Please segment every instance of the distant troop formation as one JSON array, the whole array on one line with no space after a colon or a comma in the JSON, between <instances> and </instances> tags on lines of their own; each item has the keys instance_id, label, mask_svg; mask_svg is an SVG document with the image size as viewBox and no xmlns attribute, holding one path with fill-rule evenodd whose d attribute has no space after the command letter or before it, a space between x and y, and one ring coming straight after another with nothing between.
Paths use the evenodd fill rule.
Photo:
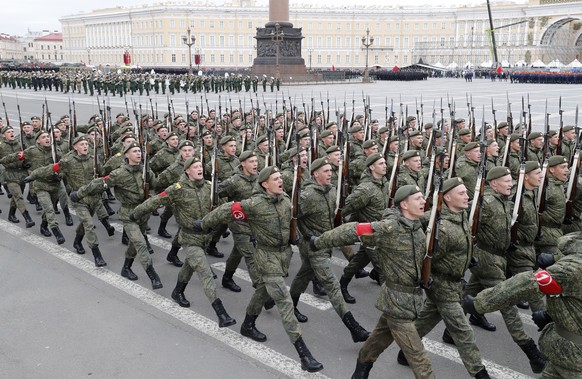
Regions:
<instances>
[{"instance_id":1,"label":"distant troop formation","mask_svg":"<svg viewBox=\"0 0 582 379\"><path fill-rule=\"evenodd\" d=\"M398 363L410 366L416 378L436 377L422 340L442 319L446 327L442 341L455 345L470 376L489 379L471 325L495 332L485 313L500 309L508 332L529 361L532 371L546 378L579 378L582 371L582 283L580 279L582 235L582 193L579 189L580 139L578 125L563 125L561 105L559 127L551 130L547 111L542 132L533 131L529 104L524 99L516 123L508 103L506 120L498 122L493 108L490 123L476 120L476 111L467 98L467 118L461 118L453 102L425 114L423 103L413 109L386 101L384 122L371 118L370 99L364 97L361 109L353 102L330 112L329 102L293 103L291 97L272 107L252 103L250 110L217 103L218 111L203 102L180 116L169 103L163 115L151 103L114 115L104 101L99 113L88 118L87 124L77 124L76 109L58 119L52 118L47 101L32 120L3 120L0 145L1 183L10 199L9 222L19 223L18 210L28 228L36 226L23 196L28 183L28 201L41 213L40 234L55 237L58 244L66 243L55 215L62 209L67 225L75 224L68 206L73 207L79 219L72 247L80 255L88 245L97 267L106 266L107 254L100 252L94 217L112 237L115 231L108 221L115 213L124 226L122 242L127 245L121 276L137 281L133 265L136 257L156 289L163 287L162 280L156 272L146 231L156 222L158 236L173 239L166 260L180 269L171 296L181 307L190 307L185 290L195 272L222 328L236 324L218 295L213 273L205 255L223 258L216 242L231 235L234 242L220 284L230 291L241 292L233 276L244 258L254 288L239 332L260 343L268 339L255 324L263 309L277 308L286 334L297 351L303 369L314 373L324 367L309 351L300 325L309 319L298 307L299 299L312 282L314 295L327 297L354 342L363 342L352 378L367 378L377 358L393 341L399 345ZM350 306L357 301L347 289L353 279L369 276L381 286L375 306L382 312L371 334L358 321ZM531 308L533 321L542 329L540 345L525 331L516 306ZM348 263L338 280L331 269L332 247L340 248ZM286 282L295 244L302 265L287 289ZM180 228L174 237L165 228L173 216ZM470 281L463 280L468 269ZM371 262L372 271L363 270Z\"/></svg>"},{"instance_id":2,"label":"distant troop formation","mask_svg":"<svg viewBox=\"0 0 582 379\"><path fill-rule=\"evenodd\" d=\"M51 91L76 94L121 96L131 95L170 94L183 93L224 92L258 92L260 86L263 92L280 90L281 82L279 78L253 75L227 74L223 76L211 75L161 74L150 73L145 74L126 71L110 72L105 74L99 71L58 71L0 71L0 85L7 88L18 89L28 89L36 91Z\"/></svg>"}]
</instances>

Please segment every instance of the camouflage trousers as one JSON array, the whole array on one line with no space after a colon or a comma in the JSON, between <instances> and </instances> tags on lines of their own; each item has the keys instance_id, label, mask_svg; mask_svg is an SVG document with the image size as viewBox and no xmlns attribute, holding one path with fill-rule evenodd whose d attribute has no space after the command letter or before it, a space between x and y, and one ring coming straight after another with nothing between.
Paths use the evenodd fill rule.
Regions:
<instances>
[{"instance_id":1,"label":"camouflage trousers","mask_svg":"<svg viewBox=\"0 0 582 379\"><path fill-rule=\"evenodd\" d=\"M326 249L313 252L309 249L308 242L304 239L300 239L299 248L301 256L302 264L290 287L290 293L292 298L299 298L301 294L305 291L312 279L316 277L327 292L329 300L337 313L341 318L349 311L341 293L338 280L331 269L331 249Z\"/></svg>"},{"instance_id":2,"label":"camouflage trousers","mask_svg":"<svg viewBox=\"0 0 582 379\"><path fill-rule=\"evenodd\" d=\"M24 185L16 182L6 182L6 186L8 190L12 194L12 198L10 200L10 207L16 207L23 214L27 209L23 197Z\"/></svg>"},{"instance_id":3,"label":"camouflage trousers","mask_svg":"<svg viewBox=\"0 0 582 379\"><path fill-rule=\"evenodd\" d=\"M76 229L76 234L85 237L89 247L92 248L99 245L98 239L95 230L95 226L93 222L93 216L95 213L97 203L102 205L100 197L93 196L92 198L85 197L82 202L72 202L72 205L80 222Z\"/></svg>"},{"instance_id":4,"label":"camouflage trousers","mask_svg":"<svg viewBox=\"0 0 582 379\"><path fill-rule=\"evenodd\" d=\"M170 204L169 206L164 207L164 210L160 216L160 221L165 221L167 222L173 215L173 208Z\"/></svg>"},{"instance_id":5,"label":"camouflage trousers","mask_svg":"<svg viewBox=\"0 0 582 379\"><path fill-rule=\"evenodd\" d=\"M252 284L256 286L259 280L259 274L257 270L254 255L256 250L251 240L251 236L238 233L233 233L234 246L229 256L226 261L226 271L234 272L238 267L243 257L244 257Z\"/></svg>"},{"instance_id":6,"label":"camouflage trousers","mask_svg":"<svg viewBox=\"0 0 582 379\"><path fill-rule=\"evenodd\" d=\"M301 330L298 321L294 314L294 309L292 300L285 282L283 276L287 273L292 253L290 247L286 247L283 251L267 251L258 247L255 254L255 259L257 270L259 274L259 281L248 305L246 311L248 315L259 316L266 300L270 297L275 303L280 315L283 326L293 344L301 335Z\"/></svg>"},{"instance_id":7,"label":"camouflage trousers","mask_svg":"<svg viewBox=\"0 0 582 379\"><path fill-rule=\"evenodd\" d=\"M424 337L442 320L450 333L454 341L462 361L465 367L471 376L475 376L478 372L484 368L482 361L480 352L477 346L473 330L468 323L465 313L460 303L456 302L433 302L431 299L427 298L415 322L415 326L420 337Z\"/></svg>"},{"instance_id":8,"label":"camouflage trousers","mask_svg":"<svg viewBox=\"0 0 582 379\"><path fill-rule=\"evenodd\" d=\"M476 246L474 252L479 264L472 268L469 282L466 287L463 296L468 295L475 296L484 289L492 287L504 281L506 278L505 274L507 266L507 261L505 257L493 254L483 250ZM522 345L531 339L525 332L517 307L514 305L500 310L507 328L512 338L518 345Z\"/></svg>"},{"instance_id":9,"label":"camouflage trousers","mask_svg":"<svg viewBox=\"0 0 582 379\"><path fill-rule=\"evenodd\" d=\"M344 269L343 276L348 278L352 278L357 272L367 266L371 261L373 266L376 270L380 276L380 283L383 283L385 279L383 275L383 270L379 269L379 264L376 251L374 249L361 245L360 248L356 254L354 254L351 260L348 265Z\"/></svg>"},{"instance_id":10,"label":"camouflage trousers","mask_svg":"<svg viewBox=\"0 0 582 379\"><path fill-rule=\"evenodd\" d=\"M554 364L550 361L548 361L541 375L540 379L582 379L582 373L578 371L574 371Z\"/></svg>"},{"instance_id":11,"label":"camouflage trousers","mask_svg":"<svg viewBox=\"0 0 582 379\"><path fill-rule=\"evenodd\" d=\"M61 206L63 209L67 207L68 207L68 197L64 183L61 180L58 193L58 201Z\"/></svg>"},{"instance_id":12,"label":"camouflage trousers","mask_svg":"<svg viewBox=\"0 0 582 379\"><path fill-rule=\"evenodd\" d=\"M57 190L50 191L50 192L42 190L37 190L36 194L38 201L38 203L42 206L43 210L42 216L42 220L48 223L49 228L57 227L58 223L56 215L53 206L57 201L59 197L59 191Z\"/></svg>"},{"instance_id":13,"label":"camouflage trousers","mask_svg":"<svg viewBox=\"0 0 582 379\"><path fill-rule=\"evenodd\" d=\"M414 322L410 320L395 319L390 317L383 313L367 341L363 345L359 352L358 361L365 363L371 363L375 362L381 353L395 341L403 352L414 374L416 379L431 379L435 378L429 358L421 339L417 332Z\"/></svg>"},{"instance_id":14,"label":"camouflage trousers","mask_svg":"<svg viewBox=\"0 0 582 379\"><path fill-rule=\"evenodd\" d=\"M145 269L152 264L152 260L148 251L145 239L145 236L147 221L142 224L138 224L130 221L123 221L123 227L129 240L128 246L125 252L125 258L129 259L133 259L137 256L144 269Z\"/></svg>"},{"instance_id":15,"label":"camouflage trousers","mask_svg":"<svg viewBox=\"0 0 582 379\"><path fill-rule=\"evenodd\" d=\"M507 264L509 271L513 276L521 272L532 272L538 269L536 261L536 252L533 245L517 245L516 250L507 252ZM529 304L532 312L544 310L546 309L544 298L541 298L537 300L530 300Z\"/></svg>"},{"instance_id":16,"label":"camouflage trousers","mask_svg":"<svg viewBox=\"0 0 582 379\"><path fill-rule=\"evenodd\" d=\"M178 281L182 283L188 283L190 280L194 272L196 272L201 282L206 296L212 304L217 298L216 291L216 287L210 267L205 255L203 248L196 246L186 246L184 248L186 256L185 261L178 275Z\"/></svg>"}]
</instances>

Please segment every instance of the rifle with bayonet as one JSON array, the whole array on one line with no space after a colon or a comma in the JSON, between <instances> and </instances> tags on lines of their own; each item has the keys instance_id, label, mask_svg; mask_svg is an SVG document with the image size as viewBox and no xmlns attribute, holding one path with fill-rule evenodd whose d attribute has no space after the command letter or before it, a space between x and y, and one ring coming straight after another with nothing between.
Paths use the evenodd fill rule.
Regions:
<instances>
[{"instance_id":1,"label":"rifle with bayonet","mask_svg":"<svg viewBox=\"0 0 582 379\"><path fill-rule=\"evenodd\" d=\"M9 126L10 126L10 120L8 115L6 106L2 95L0 93L1 98L4 111L6 121L6 125Z\"/></svg>"},{"instance_id":2,"label":"rifle with bayonet","mask_svg":"<svg viewBox=\"0 0 582 379\"><path fill-rule=\"evenodd\" d=\"M579 178L580 154L580 143L578 143L576 147L577 147L573 158L566 194L566 210L565 215L564 224L571 225L574 221L574 206L576 198L578 180ZM578 140L580 139L580 135L577 135Z\"/></svg>"},{"instance_id":3,"label":"rifle with bayonet","mask_svg":"<svg viewBox=\"0 0 582 379\"><path fill-rule=\"evenodd\" d=\"M559 123L558 140L556 148L556 155L561 155L562 153L562 149L563 129L563 117L562 100L560 95L559 100Z\"/></svg>"},{"instance_id":4,"label":"rifle with bayonet","mask_svg":"<svg viewBox=\"0 0 582 379\"><path fill-rule=\"evenodd\" d=\"M218 194L218 161L217 157L219 146L218 140L217 125L215 125L212 135L213 135L213 144L214 144L212 153L211 162L212 171L211 172L211 183L210 206L211 210L218 206L219 197Z\"/></svg>"},{"instance_id":5,"label":"rifle with bayonet","mask_svg":"<svg viewBox=\"0 0 582 379\"><path fill-rule=\"evenodd\" d=\"M296 144L298 151L297 158L295 162L294 167L293 183L291 197L291 211L292 217L290 222L290 226L289 239L292 242L298 240L297 229L297 222L299 206L298 204L299 200L299 193L301 185L302 175L302 171L300 165L299 149L300 145L300 138L299 133L296 133ZM294 122L297 123L298 119L297 109L295 109L295 118ZM298 130L297 125L295 125L295 130Z\"/></svg>"},{"instance_id":6,"label":"rifle with bayonet","mask_svg":"<svg viewBox=\"0 0 582 379\"><path fill-rule=\"evenodd\" d=\"M549 141L549 113L547 113L547 99L546 102L544 117L545 132L544 143L544 154L545 158L544 162L542 166L542 181L540 186L538 190L536 201L536 207L538 211L538 229L536 237L536 240L541 240L542 236L543 213L546 207L546 201L548 182L548 170L550 154L550 151L548 147Z\"/></svg>"},{"instance_id":7,"label":"rifle with bayonet","mask_svg":"<svg viewBox=\"0 0 582 379\"><path fill-rule=\"evenodd\" d=\"M27 149L26 148L24 140L24 133L23 124L22 120L20 107L18 101L18 97L16 97L17 103L17 110L19 121L20 132L19 134L21 146L22 151L23 150Z\"/></svg>"},{"instance_id":8,"label":"rifle with bayonet","mask_svg":"<svg viewBox=\"0 0 582 379\"><path fill-rule=\"evenodd\" d=\"M509 249L513 251L519 243L518 230L518 219L523 211L523 204L522 202L523 198L525 173L527 141L525 134L525 128L522 128L522 134L520 137L520 164L514 203L511 221L511 243Z\"/></svg>"},{"instance_id":9,"label":"rifle with bayonet","mask_svg":"<svg viewBox=\"0 0 582 379\"><path fill-rule=\"evenodd\" d=\"M485 117L484 106L483 109L483 117L480 136L480 146L481 158L478 169L478 175L477 179L469 217L469 221L471 224L472 240L474 246L476 243L476 237L480 228L480 217L484 194L485 184L487 174L486 147L486 143L485 136L486 132L485 125Z\"/></svg>"},{"instance_id":10,"label":"rifle with bayonet","mask_svg":"<svg viewBox=\"0 0 582 379\"><path fill-rule=\"evenodd\" d=\"M345 201L349 193L349 182L348 178L349 172L349 144L347 130L344 128L338 131L338 145L341 149L341 156L338 169L338 179L336 191L336 207L334 219L334 226L336 227L342 224L343 222L342 210L345 205ZM343 126L347 127L344 122Z\"/></svg>"},{"instance_id":11,"label":"rifle with bayonet","mask_svg":"<svg viewBox=\"0 0 582 379\"><path fill-rule=\"evenodd\" d=\"M504 150L502 158L501 166L509 167L510 140L510 134L508 134L508 136L505 140ZM507 98L507 120L508 128L509 130L513 130L513 117L511 109L511 103L509 102L509 98Z\"/></svg>"}]
</instances>

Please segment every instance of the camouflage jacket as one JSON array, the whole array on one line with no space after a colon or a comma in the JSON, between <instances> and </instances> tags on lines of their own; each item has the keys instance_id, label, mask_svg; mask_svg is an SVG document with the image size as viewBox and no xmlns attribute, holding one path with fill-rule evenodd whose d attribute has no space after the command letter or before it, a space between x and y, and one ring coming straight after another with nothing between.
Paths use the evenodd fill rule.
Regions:
<instances>
[{"instance_id":1,"label":"camouflage jacket","mask_svg":"<svg viewBox=\"0 0 582 379\"><path fill-rule=\"evenodd\" d=\"M4 178L6 182L21 182L27 175L27 170L23 166L23 162L19 161L16 161L11 163L4 163L3 165L6 170L4 174ZM0 159L8 155L16 154L22 150L20 144L18 140L8 141L4 140L0 142Z\"/></svg>"},{"instance_id":2,"label":"camouflage jacket","mask_svg":"<svg viewBox=\"0 0 582 379\"><path fill-rule=\"evenodd\" d=\"M180 177L178 182L173 184L157 195L150 198L135 208L134 215L137 219L142 219L147 217L154 210L164 206L172 205L176 219L180 227L178 237L178 242L183 246L197 246L202 247L206 245L209 239L209 235L204 233L198 233L193 230L194 221L200 219L210 211L210 196L211 188L210 183L204 180L190 180L185 174Z\"/></svg>"},{"instance_id":3,"label":"camouflage jacket","mask_svg":"<svg viewBox=\"0 0 582 379\"><path fill-rule=\"evenodd\" d=\"M311 236L319 236L324 232L333 229L336 204L336 193L335 188L331 185L326 186L320 185L311 179L305 182L300 194L298 216L298 228L302 236L308 240Z\"/></svg>"},{"instance_id":4,"label":"camouflage jacket","mask_svg":"<svg viewBox=\"0 0 582 379\"><path fill-rule=\"evenodd\" d=\"M167 147L162 148L155 156L151 156L150 163L150 167L154 173L159 174L167 168L173 163L175 162L178 153L178 149L165 146Z\"/></svg>"},{"instance_id":5,"label":"camouflage jacket","mask_svg":"<svg viewBox=\"0 0 582 379\"><path fill-rule=\"evenodd\" d=\"M542 219L542 241L536 241L536 245L543 246L552 245L556 245L558 238L562 236L561 227L565 217L566 201L564 190L564 183L558 180L553 176L548 173L549 177L548 184L546 191L546 199L545 208L541 215Z\"/></svg>"},{"instance_id":6,"label":"camouflage jacket","mask_svg":"<svg viewBox=\"0 0 582 379\"><path fill-rule=\"evenodd\" d=\"M509 200L507 196L503 196L488 188L483 197L483 201L480 211L480 226L476 238L478 247L489 252L495 251L498 255L504 255L510 244L511 216L513 203Z\"/></svg>"},{"instance_id":7,"label":"camouflage jacket","mask_svg":"<svg viewBox=\"0 0 582 379\"><path fill-rule=\"evenodd\" d=\"M473 199L478 173L479 163L467 158L468 159L458 160L455 170L456 175L462 179L467 189L468 194L470 199Z\"/></svg>"},{"instance_id":8,"label":"camouflage jacket","mask_svg":"<svg viewBox=\"0 0 582 379\"><path fill-rule=\"evenodd\" d=\"M382 215L384 211L388 206L388 184L385 177L378 179L373 178L369 170L366 170L362 175L361 182L346 199L344 207L342 211L343 216L351 215L350 221L367 222L378 221L382 219Z\"/></svg>"},{"instance_id":9,"label":"camouflage jacket","mask_svg":"<svg viewBox=\"0 0 582 379\"><path fill-rule=\"evenodd\" d=\"M172 184L177 183L184 171L184 161L181 156L177 156L179 157L167 168L161 173L157 176L156 181L156 191L160 192Z\"/></svg>"},{"instance_id":10,"label":"camouflage jacket","mask_svg":"<svg viewBox=\"0 0 582 379\"><path fill-rule=\"evenodd\" d=\"M254 174L249 176L243 174L241 170L218 185L219 197L227 197L229 201L239 202L251 197L256 186L258 176ZM235 220L229 224L229 229L234 233L247 235L251 236L251 231L247 222L243 220Z\"/></svg>"},{"instance_id":11,"label":"camouflage jacket","mask_svg":"<svg viewBox=\"0 0 582 379\"><path fill-rule=\"evenodd\" d=\"M60 176L52 170L53 162L51 146L43 147L39 145L35 145L24 150L24 158L30 165L30 175L34 181L32 185L34 190L53 191L57 190L60 185ZM0 159L0 164L7 164L19 162L18 153L14 153ZM60 151L57 148L57 156L61 155Z\"/></svg>"},{"instance_id":12,"label":"camouflage jacket","mask_svg":"<svg viewBox=\"0 0 582 379\"><path fill-rule=\"evenodd\" d=\"M521 211L517 220L517 235L520 245L532 245L537 234L538 228L538 211L536 205L536 198L537 190L526 190L525 187L521 201Z\"/></svg>"},{"instance_id":13,"label":"camouflage jacket","mask_svg":"<svg viewBox=\"0 0 582 379\"><path fill-rule=\"evenodd\" d=\"M414 185L419 187L422 192L424 192L426 184L425 181L425 177L422 172L423 171L418 172L414 172L407 167L403 165L400 169L398 177L398 188L399 188L405 185Z\"/></svg>"}]
</instances>

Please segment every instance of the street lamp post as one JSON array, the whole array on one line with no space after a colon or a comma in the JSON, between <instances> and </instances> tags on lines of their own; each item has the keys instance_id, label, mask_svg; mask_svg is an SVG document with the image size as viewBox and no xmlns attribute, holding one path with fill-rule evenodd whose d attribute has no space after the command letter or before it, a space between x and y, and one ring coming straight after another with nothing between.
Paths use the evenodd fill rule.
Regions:
<instances>
[{"instance_id":1,"label":"street lamp post","mask_svg":"<svg viewBox=\"0 0 582 379\"><path fill-rule=\"evenodd\" d=\"M188 46L188 51L189 71L189 76L193 75L192 74L192 59L191 48L194 44L196 40L195 36L191 34L191 30L189 26L187 30L187 35L182 35L182 39L185 45Z\"/></svg>"},{"instance_id":2,"label":"street lamp post","mask_svg":"<svg viewBox=\"0 0 582 379\"><path fill-rule=\"evenodd\" d=\"M273 30L271 31L270 36L275 45L276 49L276 74L275 74L277 79L280 79L279 60L280 43L283 41L285 35L281 28L280 24L276 23Z\"/></svg>"},{"instance_id":3,"label":"street lamp post","mask_svg":"<svg viewBox=\"0 0 582 379\"><path fill-rule=\"evenodd\" d=\"M372 45L374 41L374 37L370 35L370 31L368 27L366 30L366 35L361 37L362 44L366 49L366 63L364 73L363 81L364 83L368 83L371 81L369 77L369 69L368 65L369 55L369 49Z\"/></svg>"},{"instance_id":4,"label":"street lamp post","mask_svg":"<svg viewBox=\"0 0 582 379\"><path fill-rule=\"evenodd\" d=\"M308 49L309 57L309 70L311 73L312 69L312 57L313 49L311 48Z\"/></svg>"}]
</instances>

